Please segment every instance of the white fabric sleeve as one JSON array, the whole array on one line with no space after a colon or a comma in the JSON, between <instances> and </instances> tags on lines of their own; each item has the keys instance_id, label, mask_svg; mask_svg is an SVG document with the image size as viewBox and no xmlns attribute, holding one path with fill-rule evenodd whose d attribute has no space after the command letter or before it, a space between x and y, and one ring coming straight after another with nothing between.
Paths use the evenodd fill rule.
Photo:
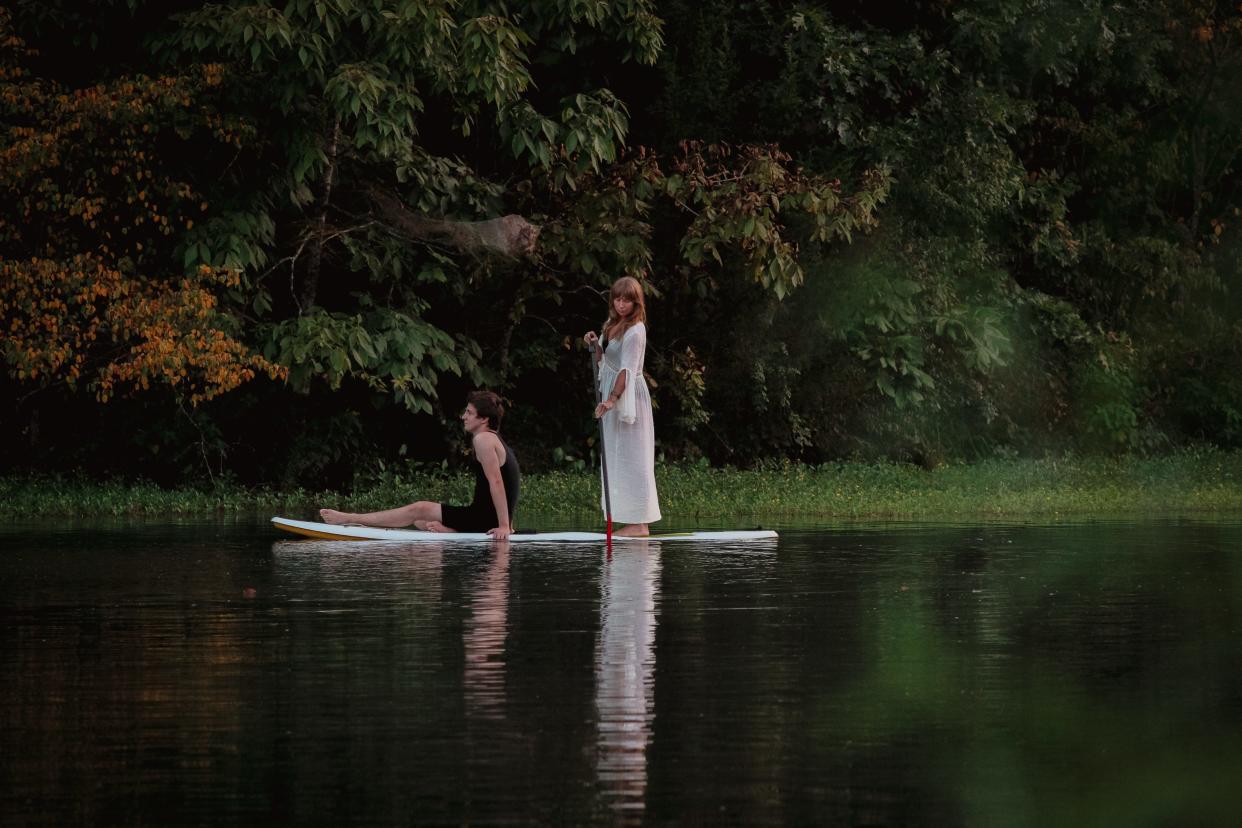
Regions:
<instances>
[{"instance_id":1,"label":"white fabric sleeve","mask_svg":"<svg viewBox=\"0 0 1242 828\"><path fill-rule=\"evenodd\" d=\"M641 378L644 359L646 336L645 325L640 322L626 331L621 344L621 373L626 373L626 385L617 406L618 415L622 423L630 424L634 423L637 415L636 390L637 378Z\"/></svg>"}]
</instances>

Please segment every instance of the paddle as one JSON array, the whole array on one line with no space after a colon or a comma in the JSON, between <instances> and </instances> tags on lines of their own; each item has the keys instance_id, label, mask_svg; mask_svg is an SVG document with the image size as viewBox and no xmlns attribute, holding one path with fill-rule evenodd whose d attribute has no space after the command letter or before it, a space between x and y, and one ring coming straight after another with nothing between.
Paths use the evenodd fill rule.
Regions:
<instances>
[{"instance_id":1,"label":"paddle","mask_svg":"<svg viewBox=\"0 0 1242 828\"><path fill-rule=\"evenodd\" d=\"M598 418L600 431L599 444L602 472L603 490L606 515L606 542L609 549L611 549L612 530L612 520L605 446L604 441L604 428L603 417ZM602 392L599 386L599 359L602 359L602 352L597 341L591 353L594 381L595 394L594 395L597 406L602 403Z\"/></svg>"}]
</instances>

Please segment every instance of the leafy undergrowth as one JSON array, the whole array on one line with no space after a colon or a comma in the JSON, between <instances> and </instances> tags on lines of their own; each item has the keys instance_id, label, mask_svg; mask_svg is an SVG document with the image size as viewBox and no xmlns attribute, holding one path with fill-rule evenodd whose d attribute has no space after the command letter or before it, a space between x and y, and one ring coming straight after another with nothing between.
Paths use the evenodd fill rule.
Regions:
<instances>
[{"instance_id":1,"label":"leafy undergrowth","mask_svg":"<svg viewBox=\"0 0 1242 828\"><path fill-rule=\"evenodd\" d=\"M1049 458L1034 460L994 460L925 470L914 466L884 463L836 463L819 466L783 463L756 470L667 465L656 468L660 500L665 517L692 518L758 515L816 518L917 518L994 517L1242 511L1242 452L1195 450L1157 458ZM61 477L0 477L0 492L10 519L52 516L129 515L177 515L264 511L305 516L319 505L354 511L388 508L418 499L464 502L471 494L471 481L466 474L392 470L351 492L273 491L230 486L168 489L146 482L101 482ZM553 516L593 511L599 499L598 476L588 471L527 474L523 479L521 509L528 513Z\"/></svg>"}]
</instances>

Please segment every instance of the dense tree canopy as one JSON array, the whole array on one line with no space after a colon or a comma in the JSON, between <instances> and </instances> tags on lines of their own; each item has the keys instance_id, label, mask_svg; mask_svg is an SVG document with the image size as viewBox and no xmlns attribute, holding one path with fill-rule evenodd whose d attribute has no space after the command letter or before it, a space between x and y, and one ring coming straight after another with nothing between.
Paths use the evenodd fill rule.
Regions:
<instances>
[{"instance_id":1,"label":"dense tree canopy","mask_svg":"<svg viewBox=\"0 0 1242 828\"><path fill-rule=\"evenodd\" d=\"M658 446L666 458L750 465L766 458L891 457L927 461L1052 450L1155 451L1187 441L1242 442L1235 159L1242 144L1242 15L1235 6L1192 0L1020 0L907 3L897 16L860 2L544 0L521 4L462 0L313 0L151 3L12 0L0 9L0 317L5 365L6 466L132 472L168 479L225 473L252 480L334 484L398 456L438 462L461 448L454 418L465 389L486 384L511 402L507 428L529 467L585 460L591 445L589 366L575 341L604 317L603 289L620 274L638 275L648 287Z\"/></svg>"}]
</instances>

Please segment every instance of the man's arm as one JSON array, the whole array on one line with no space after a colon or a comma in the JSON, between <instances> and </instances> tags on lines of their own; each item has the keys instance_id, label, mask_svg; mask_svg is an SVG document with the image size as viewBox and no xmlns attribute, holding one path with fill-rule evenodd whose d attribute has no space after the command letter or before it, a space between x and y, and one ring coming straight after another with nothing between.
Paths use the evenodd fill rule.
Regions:
<instances>
[{"instance_id":1,"label":"man's arm","mask_svg":"<svg viewBox=\"0 0 1242 828\"><path fill-rule=\"evenodd\" d=\"M475 436L473 441L476 455L483 469L498 520L499 526L489 531L493 538L504 539L508 537L511 531L505 487L501 471L501 464L499 456L502 444L494 434L484 433Z\"/></svg>"}]
</instances>

